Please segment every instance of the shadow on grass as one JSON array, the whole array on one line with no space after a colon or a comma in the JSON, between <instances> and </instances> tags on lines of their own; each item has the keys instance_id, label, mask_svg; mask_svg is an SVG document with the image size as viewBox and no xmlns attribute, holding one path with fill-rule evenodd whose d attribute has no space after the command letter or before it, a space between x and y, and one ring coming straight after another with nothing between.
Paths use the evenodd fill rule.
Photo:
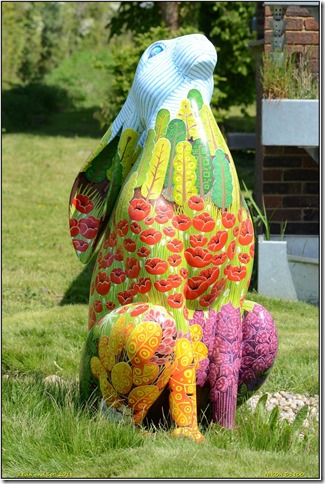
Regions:
<instances>
[{"instance_id":1,"label":"shadow on grass","mask_svg":"<svg viewBox=\"0 0 325 484\"><path fill-rule=\"evenodd\" d=\"M92 273L96 259L94 256L91 261L87 265L84 269L79 275L72 283L64 295L60 303L60 307L68 304L88 304L89 300L89 293Z\"/></svg>"},{"instance_id":2,"label":"shadow on grass","mask_svg":"<svg viewBox=\"0 0 325 484\"><path fill-rule=\"evenodd\" d=\"M87 108L76 108L73 103L68 94L64 89L54 86L49 86L39 82L35 82L25 86L13 86L2 91L2 132L9 133L28 133L40 135L72 137L79 136L84 136L98 138L102 136L103 132L100 128L99 123L94 118L94 112L98 109L96 106Z\"/></svg>"}]
</instances>

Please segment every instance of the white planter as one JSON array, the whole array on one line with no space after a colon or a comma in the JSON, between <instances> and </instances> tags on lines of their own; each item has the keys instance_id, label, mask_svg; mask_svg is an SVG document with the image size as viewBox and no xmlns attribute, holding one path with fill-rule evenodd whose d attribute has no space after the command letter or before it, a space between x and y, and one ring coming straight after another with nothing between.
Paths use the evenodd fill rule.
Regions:
<instances>
[{"instance_id":1,"label":"white planter","mask_svg":"<svg viewBox=\"0 0 325 484\"><path fill-rule=\"evenodd\" d=\"M258 236L258 293L268 297L287 300L297 300L297 296L290 269L287 256L287 242L274 240L269 241L264 239L264 236Z\"/></svg>"},{"instance_id":2,"label":"white planter","mask_svg":"<svg viewBox=\"0 0 325 484\"><path fill-rule=\"evenodd\" d=\"M262 99L262 145L269 146L288 146L311 147L319 146L319 100L281 99L272 100L266 99Z\"/></svg>"}]
</instances>

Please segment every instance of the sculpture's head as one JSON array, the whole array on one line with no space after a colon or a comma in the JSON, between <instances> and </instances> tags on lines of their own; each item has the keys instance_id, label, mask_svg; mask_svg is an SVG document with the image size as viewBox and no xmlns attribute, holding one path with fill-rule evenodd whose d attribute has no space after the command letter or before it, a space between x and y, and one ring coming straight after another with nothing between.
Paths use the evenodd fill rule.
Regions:
<instances>
[{"instance_id":1,"label":"sculpture's head","mask_svg":"<svg viewBox=\"0 0 325 484\"><path fill-rule=\"evenodd\" d=\"M157 111L163 107L169 110L171 115L175 114L182 99L186 97L189 90L196 89L200 91L205 103L209 104L212 96L213 88L213 73L217 60L217 55L214 46L204 35L198 34L184 36L170 40L162 40L154 43L146 49L141 58L138 65L131 90L125 105L125 110L130 111L135 110L142 127L147 129L153 126ZM129 120L129 127L135 128L136 120ZM123 127L127 127L123 121Z\"/></svg>"}]
</instances>

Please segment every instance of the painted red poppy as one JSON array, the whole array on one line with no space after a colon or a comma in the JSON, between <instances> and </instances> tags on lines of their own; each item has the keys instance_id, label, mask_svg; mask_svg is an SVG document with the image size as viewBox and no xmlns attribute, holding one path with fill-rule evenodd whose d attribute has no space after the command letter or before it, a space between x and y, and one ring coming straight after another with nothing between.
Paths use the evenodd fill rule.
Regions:
<instances>
[{"instance_id":1,"label":"painted red poppy","mask_svg":"<svg viewBox=\"0 0 325 484\"><path fill-rule=\"evenodd\" d=\"M130 313L131 316L134 317L138 316L138 315L142 314L149 309L149 305L145 304L138 304Z\"/></svg>"},{"instance_id":2,"label":"painted red poppy","mask_svg":"<svg viewBox=\"0 0 325 484\"><path fill-rule=\"evenodd\" d=\"M229 245L227 251L227 255L230 261L231 260L232 260L235 254L236 246L236 240L233 240Z\"/></svg>"},{"instance_id":3,"label":"painted red poppy","mask_svg":"<svg viewBox=\"0 0 325 484\"><path fill-rule=\"evenodd\" d=\"M111 285L111 281L109 276L104 272L99 272L97 275L95 282L96 289L97 293L104 296L105 295L109 292Z\"/></svg>"},{"instance_id":4,"label":"painted red poppy","mask_svg":"<svg viewBox=\"0 0 325 484\"><path fill-rule=\"evenodd\" d=\"M222 215L222 223L225 228L229 228L228 229L233 227L236 221L236 219L235 215L229 212L223 212Z\"/></svg>"},{"instance_id":5,"label":"painted red poppy","mask_svg":"<svg viewBox=\"0 0 325 484\"><path fill-rule=\"evenodd\" d=\"M212 251L215 252L219 252L225 245L227 241L228 237L228 232L226 231L218 231L210 240L208 244L208 248Z\"/></svg>"},{"instance_id":6,"label":"painted red poppy","mask_svg":"<svg viewBox=\"0 0 325 484\"><path fill-rule=\"evenodd\" d=\"M166 272L168 268L168 266L167 262L161 259L156 257L157 258L151 258L146 260L145 265L145 270L150 274L157 275L162 274Z\"/></svg>"},{"instance_id":7,"label":"painted red poppy","mask_svg":"<svg viewBox=\"0 0 325 484\"><path fill-rule=\"evenodd\" d=\"M196 211L200 211L203 210L204 206L204 200L200 197L194 195L189 198L188 203L189 208Z\"/></svg>"},{"instance_id":8,"label":"painted red poppy","mask_svg":"<svg viewBox=\"0 0 325 484\"><path fill-rule=\"evenodd\" d=\"M150 249L146 247L142 246L144 247L139 248L137 251L137 255L140 257L148 257L148 256L150 253Z\"/></svg>"},{"instance_id":9,"label":"painted red poppy","mask_svg":"<svg viewBox=\"0 0 325 484\"><path fill-rule=\"evenodd\" d=\"M174 216L172 220L172 223L175 228L182 231L186 231L192 224L192 219L184 214L179 214L181 215Z\"/></svg>"},{"instance_id":10,"label":"painted red poppy","mask_svg":"<svg viewBox=\"0 0 325 484\"><path fill-rule=\"evenodd\" d=\"M250 256L246 253L240 253L238 256L239 261L244 264L248 264L250 261Z\"/></svg>"},{"instance_id":11,"label":"painted red poppy","mask_svg":"<svg viewBox=\"0 0 325 484\"><path fill-rule=\"evenodd\" d=\"M246 277L247 271L246 267L244 266L234 266L229 268L228 279L235 282L238 282L242 280Z\"/></svg>"},{"instance_id":12,"label":"painted red poppy","mask_svg":"<svg viewBox=\"0 0 325 484\"><path fill-rule=\"evenodd\" d=\"M160 224L164 224L168 222L169 220L168 216L165 214L158 214L154 219L156 223Z\"/></svg>"},{"instance_id":13,"label":"painted red poppy","mask_svg":"<svg viewBox=\"0 0 325 484\"><path fill-rule=\"evenodd\" d=\"M140 277L136 283L137 291L141 294L145 294L150 291L150 290L152 286L151 280L149 278L141 277Z\"/></svg>"},{"instance_id":14,"label":"painted red poppy","mask_svg":"<svg viewBox=\"0 0 325 484\"><path fill-rule=\"evenodd\" d=\"M168 217L168 219L171 219L174 215L174 213L173 206L169 204L161 204L155 206L155 210L157 215L164 215Z\"/></svg>"},{"instance_id":15,"label":"painted red poppy","mask_svg":"<svg viewBox=\"0 0 325 484\"><path fill-rule=\"evenodd\" d=\"M173 254L169 256L167 260L168 260L168 262L171 266L176 267L182 262L182 257L180 255L176 254Z\"/></svg>"},{"instance_id":16,"label":"painted red poppy","mask_svg":"<svg viewBox=\"0 0 325 484\"><path fill-rule=\"evenodd\" d=\"M190 245L195 248L196 247L202 247L207 243L208 239L202 234L198 234L196 235L190 235Z\"/></svg>"},{"instance_id":17,"label":"painted red poppy","mask_svg":"<svg viewBox=\"0 0 325 484\"><path fill-rule=\"evenodd\" d=\"M103 308L102 303L100 300L95 300L94 303L94 308L95 312L101 312Z\"/></svg>"},{"instance_id":18,"label":"painted red poppy","mask_svg":"<svg viewBox=\"0 0 325 484\"><path fill-rule=\"evenodd\" d=\"M174 253L180 253L183 249L183 243L181 240L177 239L171 239L167 244L167 249Z\"/></svg>"},{"instance_id":19,"label":"painted red poppy","mask_svg":"<svg viewBox=\"0 0 325 484\"><path fill-rule=\"evenodd\" d=\"M222 278L214 284L212 288L211 293L217 295L215 296L219 296L223 291L225 285L227 281L227 278Z\"/></svg>"},{"instance_id":20,"label":"painted red poppy","mask_svg":"<svg viewBox=\"0 0 325 484\"><path fill-rule=\"evenodd\" d=\"M216 299L217 297L217 295L212 293L211 293L204 295L201 299L200 297L199 304L203 307L208 307L212 305Z\"/></svg>"},{"instance_id":21,"label":"painted red poppy","mask_svg":"<svg viewBox=\"0 0 325 484\"><path fill-rule=\"evenodd\" d=\"M178 293L168 296L167 301L169 305L173 308L181 308L183 304L183 298L182 294Z\"/></svg>"},{"instance_id":22,"label":"painted red poppy","mask_svg":"<svg viewBox=\"0 0 325 484\"><path fill-rule=\"evenodd\" d=\"M169 226L165 227L163 229L164 234L167 236L173 237L176 233L175 229L173 227Z\"/></svg>"},{"instance_id":23,"label":"painted red poppy","mask_svg":"<svg viewBox=\"0 0 325 484\"><path fill-rule=\"evenodd\" d=\"M161 239L163 234L159 231L158 231L153 228L149 228L141 232L140 236L140 240L145 243L149 245L154 245L158 243Z\"/></svg>"},{"instance_id":24,"label":"painted red poppy","mask_svg":"<svg viewBox=\"0 0 325 484\"><path fill-rule=\"evenodd\" d=\"M123 305L129 304L133 302L133 295L132 291L128 290L124 290L126 291L122 291L117 294L117 298L120 304Z\"/></svg>"},{"instance_id":25,"label":"painted red poppy","mask_svg":"<svg viewBox=\"0 0 325 484\"><path fill-rule=\"evenodd\" d=\"M114 261L115 257L113 253L112 252L108 252L105 256L105 257L100 260L98 267L100 269L106 269L110 267Z\"/></svg>"},{"instance_id":26,"label":"painted red poppy","mask_svg":"<svg viewBox=\"0 0 325 484\"><path fill-rule=\"evenodd\" d=\"M123 261L124 257L123 251L121 247L117 247L117 248L114 255L115 259L115 260L120 262Z\"/></svg>"},{"instance_id":27,"label":"painted red poppy","mask_svg":"<svg viewBox=\"0 0 325 484\"><path fill-rule=\"evenodd\" d=\"M91 306L89 309L89 314L88 329L90 330L96 323L96 319L97 317L95 312L93 308Z\"/></svg>"},{"instance_id":28,"label":"painted red poppy","mask_svg":"<svg viewBox=\"0 0 325 484\"><path fill-rule=\"evenodd\" d=\"M130 227L131 231L135 234L139 234L141 231L142 230L140 225L136 222L133 221L130 225Z\"/></svg>"},{"instance_id":29,"label":"painted red poppy","mask_svg":"<svg viewBox=\"0 0 325 484\"><path fill-rule=\"evenodd\" d=\"M253 241L254 233L253 227L252 223L250 219L247 219L242 222L240 229L240 233L238 239L241 245L248 245Z\"/></svg>"},{"instance_id":30,"label":"painted red poppy","mask_svg":"<svg viewBox=\"0 0 325 484\"><path fill-rule=\"evenodd\" d=\"M79 234L78 220L74 219L75 218L71 218L69 219L70 233L72 237L73 237Z\"/></svg>"},{"instance_id":31,"label":"painted red poppy","mask_svg":"<svg viewBox=\"0 0 325 484\"><path fill-rule=\"evenodd\" d=\"M211 232L215 227L215 222L211 216L207 212L203 212L193 218L193 225L195 229L204 232Z\"/></svg>"},{"instance_id":32,"label":"painted red poppy","mask_svg":"<svg viewBox=\"0 0 325 484\"><path fill-rule=\"evenodd\" d=\"M117 225L117 232L119 236L123 237L127 234L128 230L128 221L125 219L123 219L119 221Z\"/></svg>"},{"instance_id":33,"label":"painted red poppy","mask_svg":"<svg viewBox=\"0 0 325 484\"><path fill-rule=\"evenodd\" d=\"M86 252L89 246L89 243L85 241L76 239L73 240L73 245L75 249L76 250L82 252Z\"/></svg>"},{"instance_id":34,"label":"painted red poppy","mask_svg":"<svg viewBox=\"0 0 325 484\"><path fill-rule=\"evenodd\" d=\"M227 254L226 252L222 252L213 256L211 262L215 265L222 265L225 261L227 258Z\"/></svg>"},{"instance_id":35,"label":"painted red poppy","mask_svg":"<svg viewBox=\"0 0 325 484\"><path fill-rule=\"evenodd\" d=\"M113 301L108 301L107 303L106 301L106 305L105 303L107 309L110 311L114 309L116 307L115 303L111 302Z\"/></svg>"},{"instance_id":36,"label":"painted red poppy","mask_svg":"<svg viewBox=\"0 0 325 484\"><path fill-rule=\"evenodd\" d=\"M136 248L136 244L134 240L130 238L125 238L123 242L125 249L129 252L135 252Z\"/></svg>"},{"instance_id":37,"label":"painted red poppy","mask_svg":"<svg viewBox=\"0 0 325 484\"><path fill-rule=\"evenodd\" d=\"M137 293L138 295L138 289L136 283L137 282L132 282L128 288L129 292L130 290L132 294L134 297Z\"/></svg>"},{"instance_id":38,"label":"painted red poppy","mask_svg":"<svg viewBox=\"0 0 325 484\"><path fill-rule=\"evenodd\" d=\"M182 279L186 279L188 276L188 270L185 268L181 268L180 271L180 275L184 278Z\"/></svg>"},{"instance_id":39,"label":"painted red poppy","mask_svg":"<svg viewBox=\"0 0 325 484\"><path fill-rule=\"evenodd\" d=\"M151 205L148 203L143 199L138 199L136 198L131 201L129 205L128 211L129 215L132 220L141 221L145 219L150 213L151 209Z\"/></svg>"},{"instance_id":40,"label":"painted red poppy","mask_svg":"<svg viewBox=\"0 0 325 484\"><path fill-rule=\"evenodd\" d=\"M198 248L189 248L185 250L184 255L185 258L188 263L191 267L201 268L205 267L210 264L210 263L212 259L212 254L207 250L200 247L196 247Z\"/></svg>"},{"instance_id":41,"label":"painted red poppy","mask_svg":"<svg viewBox=\"0 0 325 484\"><path fill-rule=\"evenodd\" d=\"M233 236L236 238L238 236L240 228L237 226L235 228L234 226L233 232Z\"/></svg>"},{"instance_id":42,"label":"painted red poppy","mask_svg":"<svg viewBox=\"0 0 325 484\"><path fill-rule=\"evenodd\" d=\"M251 244L249 250L251 257L254 258L255 252L255 248L254 244Z\"/></svg>"},{"instance_id":43,"label":"painted red poppy","mask_svg":"<svg viewBox=\"0 0 325 484\"><path fill-rule=\"evenodd\" d=\"M90 213L94 206L93 202L89 199L89 197L85 195L80 194L76 196L75 196L72 203L76 208L78 211L84 214Z\"/></svg>"},{"instance_id":44,"label":"painted red poppy","mask_svg":"<svg viewBox=\"0 0 325 484\"><path fill-rule=\"evenodd\" d=\"M200 270L199 276L204 278L207 281L208 285L209 286L213 284L218 278L220 271L218 267L213 267L211 268L207 268L201 271Z\"/></svg>"},{"instance_id":45,"label":"painted red poppy","mask_svg":"<svg viewBox=\"0 0 325 484\"><path fill-rule=\"evenodd\" d=\"M117 242L117 235L116 231L112 231L109 236L107 241L107 245L112 248L116 246Z\"/></svg>"},{"instance_id":46,"label":"painted red poppy","mask_svg":"<svg viewBox=\"0 0 325 484\"><path fill-rule=\"evenodd\" d=\"M140 272L140 265L138 260L134 257L126 258L125 268L125 272L127 276L127 277L132 279L137 278Z\"/></svg>"},{"instance_id":47,"label":"painted red poppy","mask_svg":"<svg viewBox=\"0 0 325 484\"><path fill-rule=\"evenodd\" d=\"M157 290L161 292L166 292L172 289L172 286L171 281L162 279L154 282L154 285Z\"/></svg>"},{"instance_id":48,"label":"painted red poppy","mask_svg":"<svg viewBox=\"0 0 325 484\"><path fill-rule=\"evenodd\" d=\"M231 264L227 264L224 269L224 274L227 275L229 274L229 271L231 267Z\"/></svg>"},{"instance_id":49,"label":"painted red poppy","mask_svg":"<svg viewBox=\"0 0 325 484\"><path fill-rule=\"evenodd\" d=\"M80 232L85 238L89 239L93 239L96 235L98 231L99 225L100 220L92 216L89 216L79 221L79 226Z\"/></svg>"},{"instance_id":50,"label":"painted red poppy","mask_svg":"<svg viewBox=\"0 0 325 484\"><path fill-rule=\"evenodd\" d=\"M112 283L116 284L120 284L124 282L126 278L126 275L124 271L120 268L116 268L111 271L110 276Z\"/></svg>"},{"instance_id":51,"label":"painted red poppy","mask_svg":"<svg viewBox=\"0 0 325 484\"><path fill-rule=\"evenodd\" d=\"M182 277L177 274L170 274L168 277L168 282L169 280L173 288L176 288L180 286L183 280Z\"/></svg>"},{"instance_id":52,"label":"painted red poppy","mask_svg":"<svg viewBox=\"0 0 325 484\"><path fill-rule=\"evenodd\" d=\"M205 279L204 277L196 276L195 277L188 279L184 287L184 295L187 300L194 300L196 299L206 291L209 285Z\"/></svg>"},{"instance_id":53,"label":"painted red poppy","mask_svg":"<svg viewBox=\"0 0 325 484\"><path fill-rule=\"evenodd\" d=\"M154 223L155 219L152 217L147 217L144 221L145 224L148 225L152 225Z\"/></svg>"}]
</instances>

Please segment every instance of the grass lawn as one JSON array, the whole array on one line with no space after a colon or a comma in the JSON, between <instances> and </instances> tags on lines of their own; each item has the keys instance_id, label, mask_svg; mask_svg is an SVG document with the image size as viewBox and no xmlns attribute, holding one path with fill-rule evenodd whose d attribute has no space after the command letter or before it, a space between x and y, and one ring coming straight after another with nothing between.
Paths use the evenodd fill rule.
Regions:
<instances>
[{"instance_id":1,"label":"grass lawn","mask_svg":"<svg viewBox=\"0 0 325 484\"><path fill-rule=\"evenodd\" d=\"M269 472L315 478L319 476L317 423L307 430L302 441L298 432L277 422L272 422L258 413L251 415L246 404L237 413L237 430L228 432L213 425L205 430L205 442L201 444L174 439L166 431L146 432L130 425L111 422L89 409L81 410L78 401L78 369L81 351L87 332L87 297L91 268L80 266L71 244L68 223L68 200L71 187L78 170L97 141L93 136L58 136L50 129L42 134L3 134L2 216L3 252L2 294L3 300L3 377L2 398L3 420L3 478L27 477L152 478L263 478ZM263 389L270 392L282 390L312 395L318 393L318 309L312 305L269 300L252 293L250 297L266 306L272 314L277 324L280 342L279 355L272 373ZM45 384L44 377L56 374L64 380L61 385ZM86 125L81 133L87 133ZM95 131L89 126L89 134Z\"/></svg>"}]
</instances>

